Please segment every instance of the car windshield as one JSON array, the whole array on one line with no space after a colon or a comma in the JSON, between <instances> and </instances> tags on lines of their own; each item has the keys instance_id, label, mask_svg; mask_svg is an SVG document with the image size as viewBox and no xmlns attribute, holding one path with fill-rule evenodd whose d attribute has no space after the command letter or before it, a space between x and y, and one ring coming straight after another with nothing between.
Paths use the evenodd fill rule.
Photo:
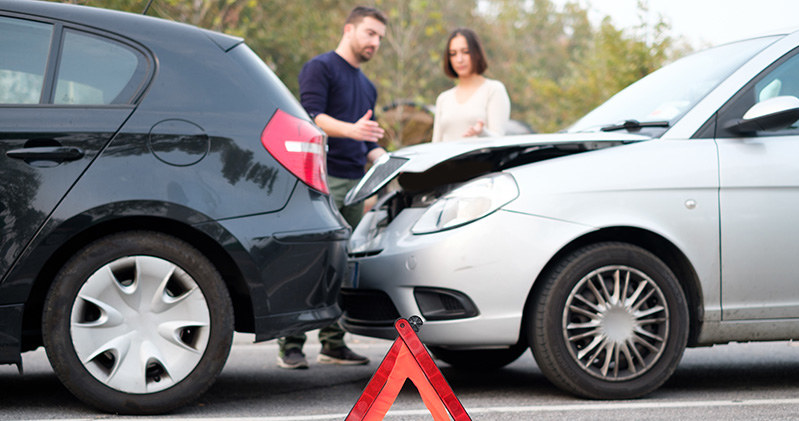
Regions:
<instances>
[{"instance_id":1,"label":"car windshield","mask_svg":"<svg viewBox=\"0 0 799 421\"><path fill-rule=\"evenodd\" d=\"M654 72L629 86L586 115L569 128L568 132L579 132L624 130L637 131L647 127L647 133L659 136L677 121L705 96L744 63L779 37L763 37L723 45L705 50L685 57Z\"/></svg>"}]
</instances>

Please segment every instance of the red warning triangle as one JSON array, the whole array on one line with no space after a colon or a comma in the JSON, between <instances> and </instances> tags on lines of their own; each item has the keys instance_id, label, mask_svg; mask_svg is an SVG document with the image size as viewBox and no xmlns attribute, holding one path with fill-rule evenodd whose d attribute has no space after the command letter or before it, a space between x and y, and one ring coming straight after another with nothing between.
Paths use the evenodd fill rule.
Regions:
<instances>
[{"instance_id":1,"label":"red warning triangle","mask_svg":"<svg viewBox=\"0 0 799 421\"><path fill-rule=\"evenodd\" d=\"M375 420L382 420L394 402L407 379L411 380L419 392L425 405L432 415L435 421L443 421L447 420L464 421L471 419L457 398L414 331L411 323L404 319L400 319L395 322L395 327L399 334L383 361L367 385L358 401L347 416L346 421Z\"/></svg>"}]
</instances>

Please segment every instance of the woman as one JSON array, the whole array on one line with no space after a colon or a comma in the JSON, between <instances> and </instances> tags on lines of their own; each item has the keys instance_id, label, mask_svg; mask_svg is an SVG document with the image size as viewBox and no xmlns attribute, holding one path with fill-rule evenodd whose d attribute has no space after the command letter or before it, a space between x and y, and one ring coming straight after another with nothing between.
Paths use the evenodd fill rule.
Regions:
<instances>
[{"instance_id":1,"label":"woman","mask_svg":"<svg viewBox=\"0 0 799 421\"><path fill-rule=\"evenodd\" d=\"M456 86L440 94L436 102L433 136L432 142L449 141L465 137L482 136L502 136L510 116L510 101L505 87L501 82L487 78L482 75L488 67L482 47L476 34L471 29L459 28L452 32L448 39L444 59L444 71L447 76L458 80Z\"/></svg>"}]
</instances>

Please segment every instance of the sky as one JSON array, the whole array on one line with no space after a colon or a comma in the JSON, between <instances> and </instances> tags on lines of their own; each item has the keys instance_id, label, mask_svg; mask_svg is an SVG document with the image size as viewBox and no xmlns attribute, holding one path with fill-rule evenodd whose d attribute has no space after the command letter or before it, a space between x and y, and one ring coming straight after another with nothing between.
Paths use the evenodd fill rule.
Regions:
<instances>
[{"instance_id":1,"label":"sky","mask_svg":"<svg viewBox=\"0 0 799 421\"><path fill-rule=\"evenodd\" d=\"M799 0L647 0L649 7L652 21L656 20L657 14L661 14L666 22L670 23L672 30L670 35L684 38L696 49L785 29L799 29ZM638 15L637 0L576 0L579 4L588 9L590 19L598 21L604 16L609 16L617 28L624 28L638 25L641 21ZM564 4L566 0L556 0Z\"/></svg>"}]
</instances>

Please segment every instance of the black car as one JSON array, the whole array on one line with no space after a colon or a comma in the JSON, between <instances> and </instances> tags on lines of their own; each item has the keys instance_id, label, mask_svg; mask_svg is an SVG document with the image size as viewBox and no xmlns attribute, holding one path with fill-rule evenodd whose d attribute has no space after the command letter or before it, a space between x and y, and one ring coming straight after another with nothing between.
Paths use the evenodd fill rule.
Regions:
<instances>
[{"instance_id":1,"label":"black car","mask_svg":"<svg viewBox=\"0 0 799 421\"><path fill-rule=\"evenodd\" d=\"M0 0L0 337L0 363L22 365L21 353L44 346L56 374L73 394L102 410L121 413L162 413L191 402L210 387L227 359L234 331L255 333L256 342L325 326L340 316L337 301L341 278L346 270L346 242L351 230L330 203L325 176L325 137L285 86L241 39L152 17L88 7L45 2Z\"/></svg>"}]
</instances>

